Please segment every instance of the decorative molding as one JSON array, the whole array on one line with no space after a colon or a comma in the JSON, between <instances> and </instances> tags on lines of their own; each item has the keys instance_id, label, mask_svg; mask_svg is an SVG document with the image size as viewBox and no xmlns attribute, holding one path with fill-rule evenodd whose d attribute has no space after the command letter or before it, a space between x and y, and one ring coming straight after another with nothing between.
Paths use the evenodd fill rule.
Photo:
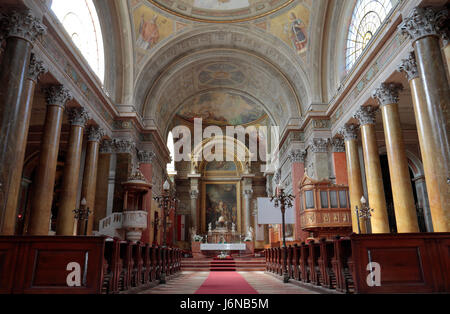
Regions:
<instances>
[{"instance_id":1,"label":"decorative molding","mask_svg":"<svg viewBox=\"0 0 450 314\"><path fill-rule=\"evenodd\" d=\"M91 142L100 142L103 137L105 134L104 130L99 127L95 126L90 126L88 132L88 141Z\"/></svg>"},{"instance_id":2,"label":"decorative molding","mask_svg":"<svg viewBox=\"0 0 450 314\"><path fill-rule=\"evenodd\" d=\"M46 34L46 28L40 19L35 17L30 10L23 12L13 11L10 15L2 17L1 22L1 28L5 33L5 38L14 37L18 37L27 41L33 44L37 40L42 36Z\"/></svg>"},{"instance_id":3,"label":"decorative molding","mask_svg":"<svg viewBox=\"0 0 450 314\"><path fill-rule=\"evenodd\" d=\"M111 140L103 140L100 146L100 153L103 154L110 154L114 153L114 149L113 144Z\"/></svg>"},{"instance_id":4,"label":"decorative molding","mask_svg":"<svg viewBox=\"0 0 450 314\"><path fill-rule=\"evenodd\" d=\"M407 59L402 59L402 63L398 66L397 71L406 73L408 80L410 81L414 79L419 77L419 74L416 61L414 52L410 52L410 53Z\"/></svg>"},{"instance_id":5,"label":"decorative molding","mask_svg":"<svg viewBox=\"0 0 450 314\"><path fill-rule=\"evenodd\" d=\"M372 98L377 99L381 106L393 104L398 103L399 99L399 91L403 90L403 85L399 83L382 83L380 87L375 90L372 95Z\"/></svg>"},{"instance_id":6,"label":"decorative molding","mask_svg":"<svg viewBox=\"0 0 450 314\"><path fill-rule=\"evenodd\" d=\"M33 52L31 55L29 67L28 72L28 78L36 83L38 80L40 75L44 74L48 72L48 68L45 65L43 61L37 59L36 55ZM0 42L1 44L1 39Z\"/></svg>"},{"instance_id":7,"label":"decorative molding","mask_svg":"<svg viewBox=\"0 0 450 314\"><path fill-rule=\"evenodd\" d=\"M304 163L306 158L307 153L305 150L297 149L298 150L293 150L289 153L288 157L292 163L296 163L296 162L300 163Z\"/></svg>"},{"instance_id":8,"label":"decorative molding","mask_svg":"<svg viewBox=\"0 0 450 314\"><path fill-rule=\"evenodd\" d=\"M46 100L48 105L56 105L61 107L64 108L67 102L73 99L73 97L70 91L62 86L63 85L59 85L55 86L52 86L44 89L44 91L46 95Z\"/></svg>"},{"instance_id":9,"label":"decorative molding","mask_svg":"<svg viewBox=\"0 0 450 314\"><path fill-rule=\"evenodd\" d=\"M344 139L340 138L334 138L330 140L330 143L332 148L332 152L335 153L340 153L345 152L345 144Z\"/></svg>"},{"instance_id":10,"label":"decorative molding","mask_svg":"<svg viewBox=\"0 0 450 314\"><path fill-rule=\"evenodd\" d=\"M324 153L328 152L328 139L320 138L313 138L309 145L309 150L310 148L313 153Z\"/></svg>"},{"instance_id":11,"label":"decorative molding","mask_svg":"<svg viewBox=\"0 0 450 314\"><path fill-rule=\"evenodd\" d=\"M404 18L403 22L398 26L399 31L414 41L416 41L424 37L431 36L439 36L439 32L444 24L448 16L448 9L442 9L438 10L431 7L423 8L417 7L413 9L408 17Z\"/></svg>"},{"instance_id":12,"label":"decorative molding","mask_svg":"<svg viewBox=\"0 0 450 314\"><path fill-rule=\"evenodd\" d=\"M361 106L354 115L354 118L358 120L361 126L367 125L370 124L375 124L376 120L376 115L379 109L373 106Z\"/></svg>"},{"instance_id":13,"label":"decorative molding","mask_svg":"<svg viewBox=\"0 0 450 314\"><path fill-rule=\"evenodd\" d=\"M81 107L79 108L71 108L67 110L68 112L69 120L72 126L79 126L83 128L85 127L90 118L88 111Z\"/></svg>"},{"instance_id":14,"label":"decorative molding","mask_svg":"<svg viewBox=\"0 0 450 314\"><path fill-rule=\"evenodd\" d=\"M359 126L355 124L346 124L337 132L343 136L345 141L356 140L357 140L358 136Z\"/></svg>"},{"instance_id":15,"label":"decorative molding","mask_svg":"<svg viewBox=\"0 0 450 314\"><path fill-rule=\"evenodd\" d=\"M133 154L136 146L136 144L135 142L131 140L119 139L113 139L113 144L116 153L124 153Z\"/></svg>"},{"instance_id":16,"label":"decorative molding","mask_svg":"<svg viewBox=\"0 0 450 314\"><path fill-rule=\"evenodd\" d=\"M245 190L244 191L244 196L246 199L250 199L251 198L253 194L253 190L251 189L247 189Z\"/></svg>"},{"instance_id":17,"label":"decorative molding","mask_svg":"<svg viewBox=\"0 0 450 314\"><path fill-rule=\"evenodd\" d=\"M143 151L139 150L137 154L139 164L151 164L153 160L155 157L155 153L151 151Z\"/></svg>"},{"instance_id":18,"label":"decorative molding","mask_svg":"<svg viewBox=\"0 0 450 314\"><path fill-rule=\"evenodd\" d=\"M448 25L440 30L440 34L442 39L442 44L444 48L450 44L450 28Z\"/></svg>"}]
</instances>

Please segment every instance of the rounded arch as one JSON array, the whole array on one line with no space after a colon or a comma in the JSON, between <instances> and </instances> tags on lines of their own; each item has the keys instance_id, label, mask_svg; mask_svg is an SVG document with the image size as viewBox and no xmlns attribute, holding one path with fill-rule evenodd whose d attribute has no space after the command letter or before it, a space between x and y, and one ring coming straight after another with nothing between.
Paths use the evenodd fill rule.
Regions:
<instances>
[{"instance_id":1,"label":"rounded arch","mask_svg":"<svg viewBox=\"0 0 450 314\"><path fill-rule=\"evenodd\" d=\"M148 112L150 106L156 89L174 69L179 69L179 65L185 63L191 57L200 55L206 51L214 52L215 54L226 53L227 49L233 50L235 56L245 56L249 61L263 63L266 68L283 77L287 87L291 89L291 93L295 96L295 103L289 102L289 106L298 106L297 111L303 111L312 98L310 94L310 86L303 62L288 46L275 37L260 30L241 27L234 25L218 26L214 25L199 26L175 35L147 56L141 71L137 77L134 97L137 109L151 125L152 117L145 116L143 112ZM182 79L181 74L177 78Z\"/></svg>"}]
</instances>

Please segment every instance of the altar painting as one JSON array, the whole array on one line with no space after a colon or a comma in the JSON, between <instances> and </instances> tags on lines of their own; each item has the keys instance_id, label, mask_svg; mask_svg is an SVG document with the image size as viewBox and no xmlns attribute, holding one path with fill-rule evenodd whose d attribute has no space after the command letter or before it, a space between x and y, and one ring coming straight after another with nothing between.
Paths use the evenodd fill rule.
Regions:
<instances>
[{"instance_id":1,"label":"altar painting","mask_svg":"<svg viewBox=\"0 0 450 314\"><path fill-rule=\"evenodd\" d=\"M205 230L207 230L210 223L212 228L213 229L217 228L219 219L223 217L228 229L231 230L233 223L237 228L240 224L238 217L238 211L239 213L237 184L212 184L206 183L204 186L204 206L206 219Z\"/></svg>"}]
</instances>

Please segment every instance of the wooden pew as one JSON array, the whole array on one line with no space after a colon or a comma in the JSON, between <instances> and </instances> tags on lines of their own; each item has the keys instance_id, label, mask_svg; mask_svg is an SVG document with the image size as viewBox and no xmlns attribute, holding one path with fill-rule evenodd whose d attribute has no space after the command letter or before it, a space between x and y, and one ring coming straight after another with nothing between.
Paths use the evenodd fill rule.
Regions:
<instances>
[{"instance_id":1,"label":"wooden pew","mask_svg":"<svg viewBox=\"0 0 450 314\"><path fill-rule=\"evenodd\" d=\"M293 275L294 271L293 264L293 248L290 244L287 248L287 266L289 277L289 278L293 278L294 277Z\"/></svg>"},{"instance_id":2,"label":"wooden pew","mask_svg":"<svg viewBox=\"0 0 450 314\"><path fill-rule=\"evenodd\" d=\"M309 252L308 263L310 274L310 280L312 284L316 285L320 285L321 278L321 274L319 265L318 261L320 254L320 245L314 241L310 241L309 244Z\"/></svg>"},{"instance_id":3,"label":"wooden pew","mask_svg":"<svg viewBox=\"0 0 450 314\"><path fill-rule=\"evenodd\" d=\"M119 287L120 291L128 291L131 287L131 282L133 267L132 248L133 248L131 243L126 241L121 241L120 246L120 257L122 260L122 268L119 279Z\"/></svg>"},{"instance_id":4,"label":"wooden pew","mask_svg":"<svg viewBox=\"0 0 450 314\"><path fill-rule=\"evenodd\" d=\"M310 272L308 263L309 251L309 246L304 243L302 243L300 247L300 260L299 265L300 263L301 281L309 284L310 280Z\"/></svg>"},{"instance_id":5,"label":"wooden pew","mask_svg":"<svg viewBox=\"0 0 450 314\"><path fill-rule=\"evenodd\" d=\"M134 243L132 244L133 260L132 283L132 287L137 287L141 286L142 282L143 265L142 250L142 244L138 242L139 243Z\"/></svg>"},{"instance_id":6,"label":"wooden pew","mask_svg":"<svg viewBox=\"0 0 450 314\"><path fill-rule=\"evenodd\" d=\"M450 293L450 233L412 233L408 234L380 234L360 235L354 234L350 236L352 247L352 262L349 267L353 266L353 274L355 285L355 293ZM368 284L367 279L370 273L367 269L371 261L373 272L376 262L381 268L380 277L381 281L378 287L374 281Z\"/></svg>"},{"instance_id":7,"label":"wooden pew","mask_svg":"<svg viewBox=\"0 0 450 314\"><path fill-rule=\"evenodd\" d=\"M322 274L321 279L321 285L326 288L330 289L334 289L336 286L336 276L333 271L332 260L334 253L334 243L326 240L327 239L320 239L320 256L318 261L321 273Z\"/></svg>"},{"instance_id":8,"label":"wooden pew","mask_svg":"<svg viewBox=\"0 0 450 314\"><path fill-rule=\"evenodd\" d=\"M142 272L142 285L148 285L151 281L150 275L151 269L150 247L147 243L146 244L142 246L143 265Z\"/></svg>"},{"instance_id":9,"label":"wooden pew","mask_svg":"<svg viewBox=\"0 0 450 314\"><path fill-rule=\"evenodd\" d=\"M294 267L293 279L300 281L301 279L301 274L299 265L300 257L300 249L297 244L294 244L293 251L293 269Z\"/></svg>"},{"instance_id":10,"label":"wooden pew","mask_svg":"<svg viewBox=\"0 0 450 314\"><path fill-rule=\"evenodd\" d=\"M334 256L332 260L333 270L336 275L336 290L340 292L346 293L350 293L354 291L354 287L352 275L352 271L349 266L353 265L352 259L351 244L350 239L346 239L338 237L334 240Z\"/></svg>"}]
</instances>

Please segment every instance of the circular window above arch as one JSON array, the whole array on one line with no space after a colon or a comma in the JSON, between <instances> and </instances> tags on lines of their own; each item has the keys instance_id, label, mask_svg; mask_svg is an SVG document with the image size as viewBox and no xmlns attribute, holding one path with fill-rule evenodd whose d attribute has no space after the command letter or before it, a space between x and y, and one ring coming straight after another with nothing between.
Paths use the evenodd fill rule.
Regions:
<instances>
[{"instance_id":1,"label":"circular window above arch","mask_svg":"<svg viewBox=\"0 0 450 314\"><path fill-rule=\"evenodd\" d=\"M258 1L252 0L147 0L151 3L162 9L180 17L201 22L216 23L226 23L241 22L260 18L276 12L294 2L294 0L262 0Z\"/></svg>"}]
</instances>

